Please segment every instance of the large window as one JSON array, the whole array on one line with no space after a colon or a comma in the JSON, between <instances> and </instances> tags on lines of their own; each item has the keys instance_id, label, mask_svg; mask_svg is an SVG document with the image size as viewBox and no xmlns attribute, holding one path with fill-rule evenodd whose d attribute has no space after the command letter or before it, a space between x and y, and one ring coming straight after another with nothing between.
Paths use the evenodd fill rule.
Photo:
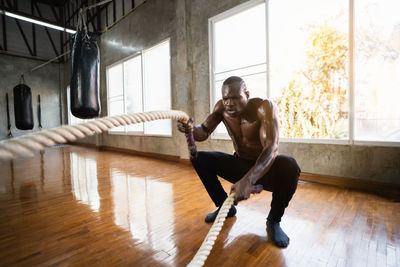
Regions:
<instances>
[{"instance_id":1,"label":"large window","mask_svg":"<svg viewBox=\"0 0 400 267\"><path fill-rule=\"evenodd\" d=\"M109 116L116 115L159 110L171 110L170 53L169 39L134 56L107 67L108 109ZM112 133L132 133L150 135L172 135L172 130L171 119L160 120L115 128L110 131Z\"/></svg>"},{"instance_id":2,"label":"large window","mask_svg":"<svg viewBox=\"0 0 400 267\"><path fill-rule=\"evenodd\" d=\"M212 76L215 90L212 91L212 109L215 104L221 97L221 87L224 80L231 75L241 76L251 90L251 97L259 97L264 98L267 96L266 91L266 34L265 11L265 4L262 3L239 12L232 16L222 16L222 20L217 18L212 28L214 40L213 60L214 72ZM215 136L223 138L227 133L224 125L220 124L215 131Z\"/></svg>"},{"instance_id":3,"label":"large window","mask_svg":"<svg viewBox=\"0 0 400 267\"><path fill-rule=\"evenodd\" d=\"M245 81L252 97L270 98L276 103L280 111L281 136L284 140L313 141L329 140L328 142L345 143L363 141L382 141L394 143L400 141L400 105L396 104L400 96L400 18L397 14L400 9L400 2L396 0L278 0L262 1L258 0L246 3L210 19L211 101L212 108L221 97L221 85L226 78L233 75L241 76ZM217 128L216 137L226 136L226 128L222 125Z\"/></svg>"},{"instance_id":4,"label":"large window","mask_svg":"<svg viewBox=\"0 0 400 267\"><path fill-rule=\"evenodd\" d=\"M354 129L356 138L362 140L392 140L400 141L400 107L399 103L400 95L400 18L399 14L400 6L400 1L396 0L357 0L355 3L355 19L354 23L355 29L355 57L354 61L355 75L354 81L355 89L355 122Z\"/></svg>"}]
</instances>

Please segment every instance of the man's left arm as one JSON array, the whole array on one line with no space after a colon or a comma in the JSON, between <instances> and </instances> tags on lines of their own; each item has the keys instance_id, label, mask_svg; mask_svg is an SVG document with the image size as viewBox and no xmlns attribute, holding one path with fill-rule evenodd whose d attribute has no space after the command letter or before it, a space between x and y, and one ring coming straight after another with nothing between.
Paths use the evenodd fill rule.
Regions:
<instances>
[{"instance_id":1,"label":"man's left arm","mask_svg":"<svg viewBox=\"0 0 400 267\"><path fill-rule=\"evenodd\" d=\"M269 100L265 100L259 108L258 107L257 115L261 122L260 131L260 139L263 149L255 164L246 174L243 178L232 186L231 192L235 192L235 204L242 200L248 199L250 197L251 187L263 176L268 172L278 154L279 134L279 125L278 112L277 108L273 102Z\"/></svg>"}]
</instances>

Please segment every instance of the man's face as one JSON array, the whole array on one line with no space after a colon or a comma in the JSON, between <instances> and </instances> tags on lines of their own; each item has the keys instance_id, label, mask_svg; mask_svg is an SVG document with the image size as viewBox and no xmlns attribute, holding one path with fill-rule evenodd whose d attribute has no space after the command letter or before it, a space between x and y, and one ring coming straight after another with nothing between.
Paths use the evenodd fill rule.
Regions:
<instances>
[{"instance_id":1,"label":"man's face","mask_svg":"<svg viewBox=\"0 0 400 267\"><path fill-rule=\"evenodd\" d=\"M237 82L229 85L223 85L222 90L222 101L225 108L225 110L228 114L229 116L234 117L238 116L240 113L245 107L247 103L249 95L246 89L240 87L240 84L241 83Z\"/></svg>"}]
</instances>

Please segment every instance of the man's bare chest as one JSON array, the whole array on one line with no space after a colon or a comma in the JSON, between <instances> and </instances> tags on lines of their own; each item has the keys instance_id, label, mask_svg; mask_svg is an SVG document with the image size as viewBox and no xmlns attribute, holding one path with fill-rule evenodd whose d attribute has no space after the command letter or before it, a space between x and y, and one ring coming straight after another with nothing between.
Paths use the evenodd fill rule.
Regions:
<instances>
[{"instance_id":1,"label":"man's bare chest","mask_svg":"<svg viewBox=\"0 0 400 267\"><path fill-rule=\"evenodd\" d=\"M260 125L261 125L260 121L256 119L240 118L226 118L225 123L227 127L229 132L234 136L237 141L244 141L259 140Z\"/></svg>"}]
</instances>

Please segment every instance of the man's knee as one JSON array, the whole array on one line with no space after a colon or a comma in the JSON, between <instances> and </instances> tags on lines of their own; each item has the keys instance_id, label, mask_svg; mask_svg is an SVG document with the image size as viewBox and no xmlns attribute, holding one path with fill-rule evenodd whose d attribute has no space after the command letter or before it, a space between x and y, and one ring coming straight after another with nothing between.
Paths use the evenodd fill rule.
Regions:
<instances>
[{"instance_id":1,"label":"man's knee","mask_svg":"<svg viewBox=\"0 0 400 267\"><path fill-rule=\"evenodd\" d=\"M205 163L207 159L207 152L205 151L200 151L196 152L196 157L191 157L190 160L193 166L197 166L201 165Z\"/></svg>"},{"instance_id":2,"label":"man's knee","mask_svg":"<svg viewBox=\"0 0 400 267\"><path fill-rule=\"evenodd\" d=\"M288 182L293 182L297 183L301 170L297 162L293 157L285 155L279 155L275 160L279 162L276 162L278 166L277 166L279 171L284 178L284 179L288 179Z\"/></svg>"},{"instance_id":3,"label":"man's knee","mask_svg":"<svg viewBox=\"0 0 400 267\"><path fill-rule=\"evenodd\" d=\"M196 153L196 157L191 157L190 160L193 166L196 170L197 172L201 171L202 173L203 171L210 172L215 172L215 162L214 162L216 159L214 153L209 151L199 151Z\"/></svg>"}]
</instances>

